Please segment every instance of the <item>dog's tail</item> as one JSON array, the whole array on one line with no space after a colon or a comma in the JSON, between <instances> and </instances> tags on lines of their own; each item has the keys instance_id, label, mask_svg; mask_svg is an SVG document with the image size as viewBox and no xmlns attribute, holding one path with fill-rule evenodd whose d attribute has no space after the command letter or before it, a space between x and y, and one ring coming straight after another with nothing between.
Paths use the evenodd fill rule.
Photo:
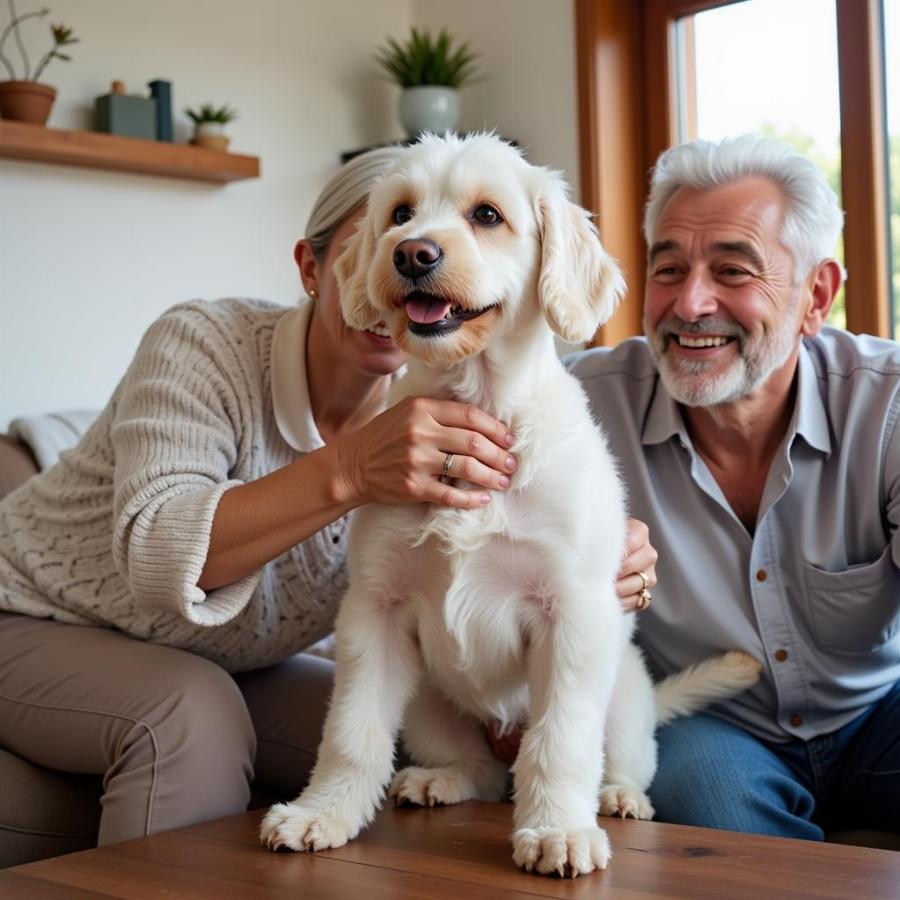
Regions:
<instances>
[{"instance_id":1,"label":"dog's tail","mask_svg":"<svg viewBox=\"0 0 900 900\"><path fill-rule=\"evenodd\" d=\"M756 659L744 652L734 650L705 660L665 679L655 686L656 719L658 725L666 724L676 718L694 713L715 701L727 699L752 686L758 681L762 666Z\"/></svg>"}]
</instances>

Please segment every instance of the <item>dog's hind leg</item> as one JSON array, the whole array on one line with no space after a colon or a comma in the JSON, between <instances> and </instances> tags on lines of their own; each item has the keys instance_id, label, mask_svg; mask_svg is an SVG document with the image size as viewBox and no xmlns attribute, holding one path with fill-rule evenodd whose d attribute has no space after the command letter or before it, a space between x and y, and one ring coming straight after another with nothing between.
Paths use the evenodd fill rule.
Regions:
<instances>
[{"instance_id":1,"label":"dog's hind leg","mask_svg":"<svg viewBox=\"0 0 900 900\"><path fill-rule=\"evenodd\" d=\"M403 732L404 745L412 760L418 764L401 770L394 778L389 792L395 803L429 806L457 803L473 799L497 801L503 797L508 775L508 767L493 756L482 725L477 719L461 712L436 687L422 685L408 707Z\"/></svg>"},{"instance_id":2,"label":"dog's hind leg","mask_svg":"<svg viewBox=\"0 0 900 900\"><path fill-rule=\"evenodd\" d=\"M606 726L606 763L605 782L600 792L599 809L601 815L651 819L655 813L646 793L656 772L657 751L654 733L656 723L655 702L652 682L637 647L630 643L625 649L611 700Z\"/></svg>"},{"instance_id":3,"label":"dog's hind leg","mask_svg":"<svg viewBox=\"0 0 900 900\"><path fill-rule=\"evenodd\" d=\"M421 661L403 606L372 602L363 586L351 587L341 607L335 630L337 662L335 684L318 757L309 784L295 801L274 805L262 821L261 840L272 849L315 850L341 846L353 838L373 817L393 768L394 742L408 701L420 675Z\"/></svg>"}]
</instances>

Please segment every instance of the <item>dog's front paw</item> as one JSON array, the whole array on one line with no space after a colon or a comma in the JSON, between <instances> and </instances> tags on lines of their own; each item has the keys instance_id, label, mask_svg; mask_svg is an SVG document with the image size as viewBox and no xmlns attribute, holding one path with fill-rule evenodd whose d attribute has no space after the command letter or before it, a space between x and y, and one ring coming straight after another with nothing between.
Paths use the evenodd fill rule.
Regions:
<instances>
[{"instance_id":1,"label":"dog's front paw","mask_svg":"<svg viewBox=\"0 0 900 900\"><path fill-rule=\"evenodd\" d=\"M655 811L646 794L635 788L622 785L606 785L601 790L599 798L599 811L601 815L649 820L653 818Z\"/></svg>"},{"instance_id":2,"label":"dog's front paw","mask_svg":"<svg viewBox=\"0 0 900 900\"><path fill-rule=\"evenodd\" d=\"M389 791L391 797L396 805L411 804L423 806L448 805L475 798L477 793L473 781L457 770L446 768L429 769L418 767L407 767L399 772L394 778Z\"/></svg>"},{"instance_id":3,"label":"dog's front paw","mask_svg":"<svg viewBox=\"0 0 900 900\"><path fill-rule=\"evenodd\" d=\"M280 803L271 807L261 823L260 840L271 850L289 849L296 851L315 851L342 846L355 836L359 829L355 829L342 817L292 803Z\"/></svg>"},{"instance_id":4,"label":"dog's front paw","mask_svg":"<svg viewBox=\"0 0 900 900\"><path fill-rule=\"evenodd\" d=\"M576 877L580 874L586 874L596 869L605 869L612 854L606 831L596 826L567 830L546 827L517 829L513 835L513 859L517 865L529 871L535 870L542 874L558 874L562 877Z\"/></svg>"}]
</instances>

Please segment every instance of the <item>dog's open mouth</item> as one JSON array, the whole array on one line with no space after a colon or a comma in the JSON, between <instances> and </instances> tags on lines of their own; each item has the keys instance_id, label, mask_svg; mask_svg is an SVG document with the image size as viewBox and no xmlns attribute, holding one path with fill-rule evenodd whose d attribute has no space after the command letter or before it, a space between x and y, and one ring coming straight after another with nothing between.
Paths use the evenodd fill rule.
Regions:
<instances>
[{"instance_id":1,"label":"dog's open mouth","mask_svg":"<svg viewBox=\"0 0 900 900\"><path fill-rule=\"evenodd\" d=\"M466 321L474 319L495 308L497 303L480 309L466 309L439 296L419 291L408 294L404 301L405 310L409 320L407 329L417 336L440 336L450 334L456 330Z\"/></svg>"}]
</instances>

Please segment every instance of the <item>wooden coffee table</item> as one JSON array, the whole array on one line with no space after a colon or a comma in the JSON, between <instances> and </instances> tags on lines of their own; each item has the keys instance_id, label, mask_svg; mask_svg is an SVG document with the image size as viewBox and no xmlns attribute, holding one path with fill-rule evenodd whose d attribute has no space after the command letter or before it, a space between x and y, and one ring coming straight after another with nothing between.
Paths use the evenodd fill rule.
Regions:
<instances>
[{"instance_id":1,"label":"wooden coffee table","mask_svg":"<svg viewBox=\"0 0 900 900\"><path fill-rule=\"evenodd\" d=\"M615 852L608 871L568 880L524 873L513 865L508 837L511 827L511 805L469 803L437 809L386 809L360 838L342 848L314 855L268 852L257 843L260 811L0 871L0 897L18 900L68 898L214 898L220 900L256 898L349 898L367 900L386 898L492 898L580 897L646 900L653 898L731 900L790 897L883 900L900 897L900 852L754 836L649 822L605 820Z\"/></svg>"}]
</instances>

